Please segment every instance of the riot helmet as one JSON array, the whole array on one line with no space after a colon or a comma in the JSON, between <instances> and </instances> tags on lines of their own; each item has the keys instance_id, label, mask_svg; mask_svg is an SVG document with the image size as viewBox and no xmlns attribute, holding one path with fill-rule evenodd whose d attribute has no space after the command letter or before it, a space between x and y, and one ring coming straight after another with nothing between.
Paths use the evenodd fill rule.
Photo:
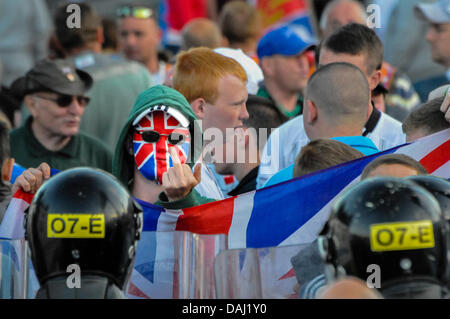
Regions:
<instances>
[{"instance_id":1,"label":"riot helmet","mask_svg":"<svg viewBox=\"0 0 450 319\"><path fill-rule=\"evenodd\" d=\"M450 223L450 182L442 178L437 177L432 175L416 175L414 176L408 176L407 179L412 181L418 184L424 188L432 194L440 204L441 211L445 219Z\"/></svg>"},{"instance_id":2,"label":"riot helmet","mask_svg":"<svg viewBox=\"0 0 450 319\"><path fill-rule=\"evenodd\" d=\"M44 183L35 195L29 209L25 225L26 237L29 242L32 260L36 275L41 285L50 279L62 276L67 276L67 267L72 264L77 264L82 275L95 275L109 278L116 285L123 290L130 276L142 227L142 209L139 204L135 202L128 192L114 176L99 169L81 167L67 170L59 173Z\"/></svg>"},{"instance_id":3,"label":"riot helmet","mask_svg":"<svg viewBox=\"0 0 450 319\"><path fill-rule=\"evenodd\" d=\"M319 238L319 249L329 269L334 271L329 277L335 278L346 275L354 276L366 281L376 266L380 272L380 291L406 282L421 281L440 286L445 285L447 258L446 254L447 248L448 225L442 217L438 202L428 191L416 184L406 180L394 177L374 177L363 181L346 191L333 205L330 217Z\"/></svg>"}]
</instances>

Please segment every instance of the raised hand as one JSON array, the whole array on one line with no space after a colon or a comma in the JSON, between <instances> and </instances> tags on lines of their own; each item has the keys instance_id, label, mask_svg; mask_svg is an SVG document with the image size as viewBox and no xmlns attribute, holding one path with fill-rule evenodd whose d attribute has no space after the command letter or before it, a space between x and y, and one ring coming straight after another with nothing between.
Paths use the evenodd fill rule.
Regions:
<instances>
[{"instance_id":1,"label":"raised hand","mask_svg":"<svg viewBox=\"0 0 450 319\"><path fill-rule=\"evenodd\" d=\"M162 186L164 187L164 191L170 201L174 201L179 200L187 196L196 185L200 183L201 179L201 162L196 166L193 173L189 165L185 164L181 164L179 157L175 148L171 147L169 150L174 166L169 168L168 171L163 174L162 179Z\"/></svg>"}]
</instances>

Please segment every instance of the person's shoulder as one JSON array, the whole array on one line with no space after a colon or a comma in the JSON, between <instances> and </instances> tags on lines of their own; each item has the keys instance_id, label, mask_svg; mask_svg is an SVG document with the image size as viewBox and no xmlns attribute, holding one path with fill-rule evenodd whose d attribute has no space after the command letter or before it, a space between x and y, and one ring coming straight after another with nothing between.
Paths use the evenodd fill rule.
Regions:
<instances>
[{"instance_id":1,"label":"person's shoulder","mask_svg":"<svg viewBox=\"0 0 450 319\"><path fill-rule=\"evenodd\" d=\"M105 151L109 153L111 153L111 152L106 144L98 138L84 132L80 131L79 132L76 136L80 141L82 143L93 148L97 149L101 151Z\"/></svg>"},{"instance_id":2,"label":"person's shoulder","mask_svg":"<svg viewBox=\"0 0 450 319\"><path fill-rule=\"evenodd\" d=\"M402 123L393 117L383 112L382 111L380 119L380 123L391 126L392 127L399 127L401 130Z\"/></svg>"},{"instance_id":3,"label":"person's shoulder","mask_svg":"<svg viewBox=\"0 0 450 319\"><path fill-rule=\"evenodd\" d=\"M296 131L303 128L304 124L303 123L303 115L298 115L279 126L276 130L278 130L281 132L286 132L291 130L295 130Z\"/></svg>"},{"instance_id":4,"label":"person's shoulder","mask_svg":"<svg viewBox=\"0 0 450 319\"><path fill-rule=\"evenodd\" d=\"M25 128L22 124L22 126L17 127L10 130L9 135L10 139L13 138L17 138L22 137L25 132Z\"/></svg>"},{"instance_id":5,"label":"person's shoulder","mask_svg":"<svg viewBox=\"0 0 450 319\"><path fill-rule=\"evenodd\" d=\"M85 67L87 71L91 70L113 69L117 72L119 70L125 73L138 73L136 72L145 73L149 73L147 69L142 65L138 62L129 60L122 56L117 54L107 53L93 53L91 54L92 63ZM84 56L78 57L79 60L83 58L88 60L89 55Z\"/></svg>"}]
</instances>

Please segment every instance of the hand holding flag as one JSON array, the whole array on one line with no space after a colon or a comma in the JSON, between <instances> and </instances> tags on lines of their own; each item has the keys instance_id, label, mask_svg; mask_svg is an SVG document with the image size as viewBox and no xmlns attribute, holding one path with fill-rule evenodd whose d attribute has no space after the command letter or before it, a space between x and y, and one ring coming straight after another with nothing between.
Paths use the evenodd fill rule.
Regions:
<instances>
[{"instance_id":1,"label":"hand holding flag","mask_svg":"<svg viewBox=\"0 0 450 319\"><path fill-rule=\"evenodd\" d=\"M51 172L50 166L44 162L39 165L39 168L29 168L22 173L15 181L12 187L12 193L15 194L17 190L22 189L24 192L34 194L45 181L50 178Z\"/></svg>"}]
</instances>

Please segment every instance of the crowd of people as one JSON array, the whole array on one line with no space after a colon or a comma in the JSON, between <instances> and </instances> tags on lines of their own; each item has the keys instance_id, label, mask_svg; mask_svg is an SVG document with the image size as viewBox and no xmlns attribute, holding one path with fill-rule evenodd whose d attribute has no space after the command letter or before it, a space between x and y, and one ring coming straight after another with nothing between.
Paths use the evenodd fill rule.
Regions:
<instances>
[{"instance_id":1,"label":"crowd of people","mask_svg":"<svg viewBox=\"0 0 450 319\"><path fill-rule=\"evenodd\" d=\"M142 226L141 206L152 204L175 210L197 206L254 191L388 150L406 143L422 143L424 137L446 130L449 138L450 117L450 0L417 4L411 11L418 23L427 23L429 30L426 37L433 61L448 70L445 74L413 83L406 73L384 59L384 45L376 31L367 25L368 17L364 3L352 0L330 0L323 11L316 38L294 24L276 25L264 30L260 14L252 2L234 0L226 3L217 17L192 19L182 29L179 53L169 54L163 50L156 11L142 5L127 5L117 8L117 20L108 26L87 2L78 3L81 26L68 28L68 3L59 4L51 19L43 2L35 0L38 28L31 31L48 38L32 38L39 51L26 63L11 63L27 59L26 54L12 55L0 40L2 97L0 101L0 151L2 170L0 214L2 218L13 194L19 189L36 195L25 226L30 243L33 262L41 287L37 298L120 298L130 274ZM402 153L378 156L365 167L358 184L338 198L322 231L307 249L291 259L298 281L298 298L446 298L450 283L450 187L448 165L440 172L442 178L431 175L424 164ZM90 231L86 233L73 225L74 234L64 238L65 231L52 222L52 236L38 234L48 218L68 222L68 218L55 213L87 220ZM83 290L75 293L63 285L67 270L62 264L84 264ZM385 270L380 285L374 288L366 286L367 266L375 263ZM84 196L96 203L85 207L77 201ZM102 263L91 260L102 253L106 256ZM15 180L10 179L14 170L23 170ZM450 153L443 151L443 162L448 164ZM44 247L57 247L47 257ZM7 3L0 3L0 18ZM118 45L104 48L107 41ZM51 263L60 257L62 263Z\"/></svg>"}]
</instances>

